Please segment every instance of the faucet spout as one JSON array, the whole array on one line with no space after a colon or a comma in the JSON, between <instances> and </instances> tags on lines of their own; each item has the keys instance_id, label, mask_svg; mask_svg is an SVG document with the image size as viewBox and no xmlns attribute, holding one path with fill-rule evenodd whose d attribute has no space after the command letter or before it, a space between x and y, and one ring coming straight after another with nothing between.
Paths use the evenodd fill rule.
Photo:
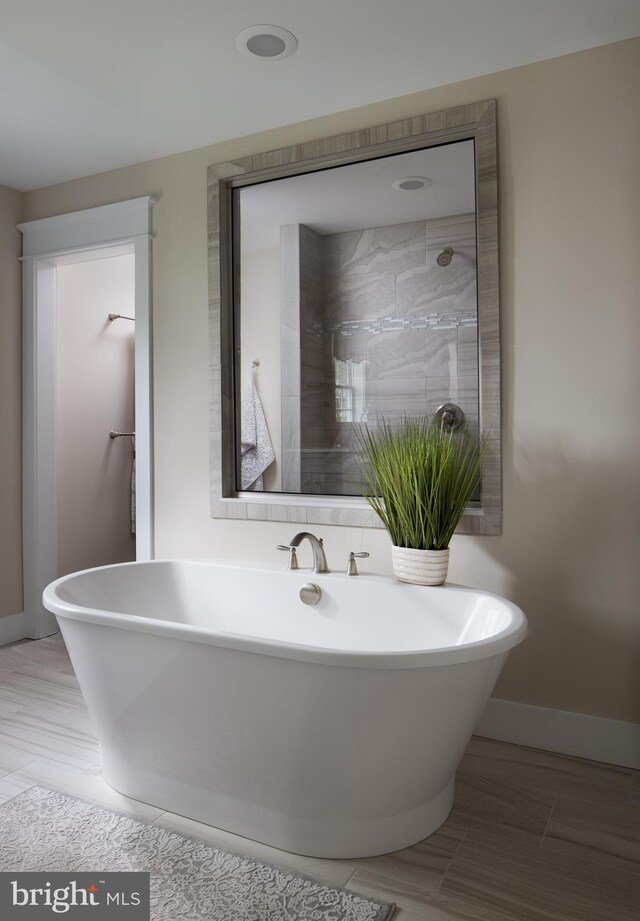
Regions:
<instances>
[{"instance_id":1,"label":"faucet spout","mask_svg":"<svg viewBox=\"0 0 640 921\"><path fill-rule=\"evenodd\" d=\"M329 572L322 539L319 539L314 535L308 532L299 532L290 542L291 547L297 548L303 540L307 539L311 545L314 563L313 568L313 573L325 573Z\"/></svg>"}]
</instances>

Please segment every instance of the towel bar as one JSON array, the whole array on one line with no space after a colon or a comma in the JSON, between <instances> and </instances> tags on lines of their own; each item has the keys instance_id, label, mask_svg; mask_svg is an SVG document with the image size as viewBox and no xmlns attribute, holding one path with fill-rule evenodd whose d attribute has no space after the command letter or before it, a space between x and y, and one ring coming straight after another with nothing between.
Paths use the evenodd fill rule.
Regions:
<instances>
[{"instance_id":1,"label":"towel bar","mask_svg":"<svg viewBox=\"0 0 640 921\"><path fill-rule=\"evenodd\" d=\"M113 439L121 437L131 437L135 436L135 432L119 432L112 430L109 433L109 439Z\"/></svg>"}]
</instances>

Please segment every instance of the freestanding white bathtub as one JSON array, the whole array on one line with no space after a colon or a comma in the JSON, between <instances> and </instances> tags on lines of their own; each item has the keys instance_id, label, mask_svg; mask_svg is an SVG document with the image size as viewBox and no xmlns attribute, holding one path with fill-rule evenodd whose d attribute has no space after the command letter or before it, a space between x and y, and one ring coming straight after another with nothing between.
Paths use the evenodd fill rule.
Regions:
<instances>
[{"instance_id":1,"label":"freestanding white bathtub","mask_svg":"<svg viewBox=\"0 0 640 921\"><path fill-rule=\"evenodd\" d=\"M432 588L403 584L385 576L281 571L270 566L182 560L122 564L71 574L51 584L44 592L44 605L56 615L99 738L104 777L116 790L136 799L289 851L317 857L351 858L380 854L413 844L437 830L452 806L455 769L509 652L526 634L526 618L515 605L484 592L451 586ZM319 585L323 596L315 607L302 604L298 591L307 581Z\"/></svg>"}]
</instances>

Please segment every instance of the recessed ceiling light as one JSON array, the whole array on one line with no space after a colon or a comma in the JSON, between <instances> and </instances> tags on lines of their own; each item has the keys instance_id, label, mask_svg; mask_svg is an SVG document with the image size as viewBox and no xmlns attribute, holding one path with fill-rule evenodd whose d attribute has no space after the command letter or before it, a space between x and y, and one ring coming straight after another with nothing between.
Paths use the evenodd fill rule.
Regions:
<instances>
[{"instance_id":1,"label":"recessed ceiling light","mask_svg":"<svg viewBox=\"0 0 640 921\"><path fill-rule=\"evenodd\" d=\"M432 185L432 180L426 177L416 176L411 176L395 180L392 184L393 188L400 191L416 191L425 189Z\"/></svg>"},{"instance_id":2,"label":"recessed ceiling light","mask_svg":"<svg viewBox=\"0 0 640 921\"><path fill-rule=\"evenodd\" d=\"M298 44L296 37L289 31L273 25L261 24L248 27L239 33L236 39L236 47L243 53L249 56L270 59L280 59L290 56L297 50Z\"/></svg>"}]
</instances>

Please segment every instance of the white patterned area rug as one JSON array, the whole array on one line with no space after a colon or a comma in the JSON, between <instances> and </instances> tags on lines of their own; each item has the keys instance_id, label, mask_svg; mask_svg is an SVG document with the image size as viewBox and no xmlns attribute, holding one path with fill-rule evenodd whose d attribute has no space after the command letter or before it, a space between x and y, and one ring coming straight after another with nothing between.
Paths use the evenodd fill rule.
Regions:
<instances>
[{"instance_id":1,"label":"white patterned area rug","mask_svg":"<svg viewBox=\"0 0 640 921\"><path fill-rule=\"evenodd\" d=\"M347 890L329 887L317 881L174 832L41 787L32 787L0 806L0 871L92 872L103 871L142 871L151 873L151 916L154 921L289 921L389 921L395 905L360 896Z\"/></svg>"}]
</instances>

